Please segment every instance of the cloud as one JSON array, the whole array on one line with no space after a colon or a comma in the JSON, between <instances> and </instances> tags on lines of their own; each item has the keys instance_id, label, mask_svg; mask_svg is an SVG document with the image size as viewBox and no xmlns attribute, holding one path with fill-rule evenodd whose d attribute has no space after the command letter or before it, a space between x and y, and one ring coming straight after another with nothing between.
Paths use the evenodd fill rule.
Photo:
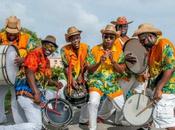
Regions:
<instances>
[{"instance_id":1,"label":"cloud","mask_svg":"<svg viewBox=\"0 0 175 130\"><path fill-rule=\"evenodd\" d=\"M107 24L114 20L119 16L126 16L130 20L134 20L134 23L129 25L129 35L132 35L133 31L137 28L139 24L146 22L151 23L160 28L166 36L175 42L174 35L175 37L175 32L173 28L171 28L175 26L174 21L174 12L173 8L175 4L174 0L168 0L168 2L164 0L102 0L58 0L30 0L26 1L22 0L1 0L0 9L0 26L3 27L6 18L11 15L17 15L21 20L22 25L36 32L40 37L44 38L47 34L51 34L56 35L59 44L65 43L64 36L66 32L68 27L72 26L76 26L83 31L82 36L82 41L86 42L92 46L96 44L101 42L101 37L100 30Z\"/></svg>"}]
</instances>

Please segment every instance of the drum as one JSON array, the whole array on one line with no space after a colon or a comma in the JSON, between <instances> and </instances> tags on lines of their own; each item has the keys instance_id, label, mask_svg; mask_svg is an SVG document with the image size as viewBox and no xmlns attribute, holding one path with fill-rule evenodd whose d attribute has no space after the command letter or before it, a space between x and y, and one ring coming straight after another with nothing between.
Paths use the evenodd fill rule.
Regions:
<instances>
[{"instance_id":1,"label":"drum","mask_svg":"<svg viewBox=\"0 0 175 130\"><path fill-rule=\"evenodd\" d=\"M48 101L45 106L42 110L42 116L44 127L51 130L55 130L66 127L67 126L71 123L73 116L73 111L72 107L70 103L63 99L59 99L53 98L55 99L48 100Z\"/></svg>"},{"instance_id":2,"label":"drum","mask_svg":"<svg viewBox=\"0 0 175 130\"><path fill-rule=\"evenodd\" d=\"M0 63L1 61L0 66L0 85L14 85L15 81L16 75L19 69L17 65L14 64L14 60L17 55L19 55L19 54L15 46L11 45L11 46L4 45L0 45Z\"/></svg>"},{"instance_id":3,"label":"drum","mask_svg":"<svg viewBox=\"0 0 175 130\"><path fill-rule=\"evenodd\" d=\"M75 89L73 88L70 95L68 92L67 86L66 88L65 86L64 93L66 100L67 100L74 106L81 106L85 104L86 102L87 104L88 98L88 94L87 89L85 85L81 84L82 85L78 85L76 88L78 89Z\"/></svg>"},{"instance_id":4,"label":"drum","mask_svg":"<svg viewBox=\"0 0 175 130\"><path fill-rule=\"evenodd\" d=\"M150 100L147 96L140 94L136 94L127 99L124 105L123 112L124 117L131 125L136 126L141 126L149 122L151 115L152 115L153 107L150 107L146 109L146 110L141 113L140 113L143 109L147 107L150 102Z\"/></svg>"},{"instance_id":5,"label":"drum","mask_svg":"<svg viewBox=\"0 0 175 130\"><path fill-rule=\"evenodd\" d=\"M135 64L131 64L131 63L126 61L126 65L129 70L136 74L139 74L145 71L147 67L148 59L148 53L144 46L142 46L142 45L139 41L139 40L135 38L132 38L128 40L125 44L123 50L125 54L125 55L129 53L133 54L131 55L135 57L136 57L137 62Z\"/></svg>"}]
</instances>

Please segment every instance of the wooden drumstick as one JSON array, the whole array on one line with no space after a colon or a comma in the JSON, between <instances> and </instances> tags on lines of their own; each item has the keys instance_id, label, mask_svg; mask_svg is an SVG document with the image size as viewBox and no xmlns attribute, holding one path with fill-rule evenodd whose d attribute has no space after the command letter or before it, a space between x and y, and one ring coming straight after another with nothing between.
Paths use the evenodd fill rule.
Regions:
<instances>
[{"instance_id":1,"label":"wooden drumstick","mask_svg":"<svg viewBox=\"0 0 175 130\"><path fill-rule=\"evenodd\" d=\"M145 111L151 106L154 104L155 100L152 100L148 105L139 112L136 116L137 117L138 116Z\"/></svg>"}]
</instances>

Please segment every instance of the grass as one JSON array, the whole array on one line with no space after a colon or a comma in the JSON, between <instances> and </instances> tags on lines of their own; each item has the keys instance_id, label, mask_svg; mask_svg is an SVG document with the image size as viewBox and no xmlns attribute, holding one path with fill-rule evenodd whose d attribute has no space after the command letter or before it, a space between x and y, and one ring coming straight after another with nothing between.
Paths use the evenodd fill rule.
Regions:
<instances>
[{"instance_id":1,"label":"grass","mask_svg":"<svg viewBox=\"0 0 175 130\"><path fill-rule=\"evenodd\" d=\"M5 111L9 112L10 110L11 112L11 94L9 90L5 98Z\"/></svg>"}]
</instances>

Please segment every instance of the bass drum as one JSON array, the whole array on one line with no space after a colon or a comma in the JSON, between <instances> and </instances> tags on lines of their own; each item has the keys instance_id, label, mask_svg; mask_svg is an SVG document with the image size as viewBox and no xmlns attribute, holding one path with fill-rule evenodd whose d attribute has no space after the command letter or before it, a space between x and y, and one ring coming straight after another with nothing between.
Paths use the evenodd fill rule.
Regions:
<instances>
[{"instance_id":1,"label":"bass drum","mask_svg":"<svg viewBox=\"0 0 175 130\"><path fill-rule=\"evenodd\" d=\"M14 64L14 59L19 55L18 51L16 47L12 45L11 46L5 45L0 45L0 85L9 85L13 86L15 82L16 75L19 69L19 67L18 66Z\"/></svg>"},{"instance_id":2,"label":"bass drum","mask_svg":"<svg viewBox=\"0 0 175 130\"><path fill-rule=\"evenodd\" d=\"M153 107L150 107L143 112L137 116L135 116L149 104L150 100L147 96L140 94L136 94L132 96L127 99L124 105L123 110L123 114L125 118L131 125L136 126L143 126L143 125L148 123L150 121L153 109Z\"/></svg>"},{"instance_id":3,"label":"bass drum","mask_svg":"<svg viewBox=\"0 0 175 130\"><path fill-rule=\"evenodd\" d=\"M58 98L60 99L53 98L55 99L48 100L48 102L47 102L45 107L42 109L42 113L43 123L45 128L51 130L56 130L62 128L64 128L70 124L72 120L73 116L73 111L72 107L70 103L63 99Z\"/></svg>"},{"instance_id":4,"label":"bass drum","mask_svg":"<svg viewBox=\"0 0 175 130\"><path fill-rule=\"evenodd\" d=\"M67 87L65 87L64 92L64 93L66 100L67 100L74 106L80 106L80 107L85 104L87 103L88 99L88 94L87 89L85 85L80 85L76 87L79 89L72 89L72 91L70 95L69 95Z\"/></svg>"}]
</instances>

